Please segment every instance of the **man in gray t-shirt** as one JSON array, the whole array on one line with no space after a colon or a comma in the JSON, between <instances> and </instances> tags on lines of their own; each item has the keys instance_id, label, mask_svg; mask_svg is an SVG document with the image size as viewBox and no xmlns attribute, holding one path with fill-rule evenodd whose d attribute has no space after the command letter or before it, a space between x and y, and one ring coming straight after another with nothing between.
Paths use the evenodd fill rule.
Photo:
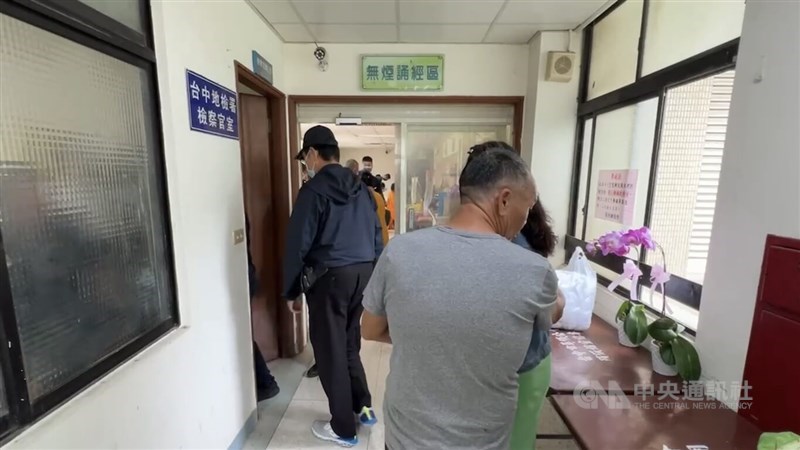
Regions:
<instances>
[{"instance_id":1,"label":"man in gray t-shirt","mask_svg":"<svg viewBox=\"0 0 800 450\"><path fill-rule=\"evenodd\" d=\"M509 242L519 231L536 198L535 187L527 167L516 154L501 149L482 154L463 171L460 182L462 206L448 226L419 231L396 237L385 250L364 293L362 331L364 338L394 343L385 397L386 443L390 450L419 449L506 449L513 424L517 391L517 372L526 355L534 322L538 319L547 328L548 310L556 301L557 278L546 259Z\"/></svg>"}]
</instances>

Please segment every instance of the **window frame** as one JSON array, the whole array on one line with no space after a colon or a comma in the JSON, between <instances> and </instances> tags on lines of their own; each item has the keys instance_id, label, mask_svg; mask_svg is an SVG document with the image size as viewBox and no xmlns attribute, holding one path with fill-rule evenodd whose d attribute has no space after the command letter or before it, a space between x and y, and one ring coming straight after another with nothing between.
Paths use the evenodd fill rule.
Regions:
<instances>
[{"instance_id":1,"label":"window frame","mask_svg":"<svg viewBox=\"0 0 800 450\"><path fill-rule=\"evenodd\" d=\"M584 247L586 243L585 233L587 216L583 217L582 236L577 236L578 223L580 210L587 207L592 178L591 173L594 155L594 136L596 132L596 122L592 123L591 136L585 136L585 121L595 121L598 115L654 98L658 98L658 108L646 199L644 225L649 227L651 223L653 202L657 178L664 105L667 90L703 78L734 69L739 45L739 38L730 41L642 77L642 71L650 0L643 0L643 5L635 82L590 100L588 98L592 43L592 32L595 25L601 21L627 0L619 0L584 29L579 87L572 181L568 222L565 244L567 259L577 247ZM667 286L667 296L694 309L700 310L703 285L673 274ZM587 255L590 261L620 274L625 258L617 256ZM583 152L585 139L589 139L589 154L586 187L586 192L580 192ZM640 294L643 287L650 287L649 276L651 267L645 263L647 252L643 249L638 260L644 274L639 284ZM614 292L627 298L631 294L626 288L619 287ZM612 281L598 275L598 283L607 287Z\"/></svg>"},{"instance_id":2,"label":"window frame","mask_svg":"<svg viewBox=\"0 0 800 450\"><path fill-rule=\"evenodd\" d=\"M132 65L144 70L149 84L152 113L149 119L154 135L153 162L156 175L156 184L153 188L159 192L163 210L166 267L168 274L167 286L170 299L171 317L159 323L154 323L149 331L110 354L75 378L31 403L26 382L23 359L2 235L0 231L0 293L0 339L9 345L0 345L0 362L9 412L0 422L0 446L21 433L32 424L57 408L151 344L178 327L180 323L176 284L171 215L166 172L160 96L157 77L150 5L149 1L138 0L144 32L140 33L76 0L0 0L0 13L21 21Z\"/></svg>"}]
</instances>

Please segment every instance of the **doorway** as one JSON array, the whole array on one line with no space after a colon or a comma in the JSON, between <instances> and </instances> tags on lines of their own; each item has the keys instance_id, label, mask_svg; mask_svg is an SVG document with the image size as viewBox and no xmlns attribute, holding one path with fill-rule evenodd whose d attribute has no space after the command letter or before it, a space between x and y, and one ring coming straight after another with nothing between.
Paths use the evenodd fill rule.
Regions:
<instances>
[{"instance_id":1,"label":"doorway","mask_svg":"<svg viewBox=\"0 0 800 450\"><path fill-rule=\"evenodd\" d=\"M438 98L435 102L429 99L402 97L388 99L372 97L290 97L290 145L299 147L301 135L311 126L321 124L331 128L340 143L342 163L354 158L359 164L364 156L372 156L374 172L391 174L391 179L386 182L385 199L394 221L394 233L398 234L438 225L446 225L460 204L458 196L458 178L467 158L469 148L478 143L489 141L506 141L518 147L523 99L514 97L504 98ZM361 122L361 125L333 125L340 122ZM340 120L346 118L358 119L350 121Z\"/></svg>"},{"instance_id":2,"label":"doorway","mask_svg":"<svg viewBox=\"0 0 800 450\"><path fill-rule=\"evenodd\" d=\"M399 162L395 169L398 175L395 179L398 201L408 207L413 181L404 176L406 157L416 155L405 155L403 141L408 141L432 131L428 126L461 125L460 130L441 130L438 140L451 131L460 132L464 138L460 144L466 144L471 140L483 139L483 135L506 140L516 148L521 148L521 137L524 103L524 97L448 96L393 96L389 95L375 96L333 96L301 95L288 97L289 142L290 154L295 155L301 146L303 129L301 125L310 123L332 124L337 117L351 117L360 118L364 124L389 124L395 126L398 143L395 152ZM292 199L296 197L302 182L303 175L300 163L291 166ZM398 203L398 224L407 227L406 221ZM441 148L440 153L448 151Z\"/></svg>"},{"instance_id":3,"label":"doorway","mask_svg":"<svg viewBox=\"0 0 800 450\"><path fill-rule=\"evenodd\" d=\"M286 134L285 95L238 62L235 62L240 119L240 143L244 205L249 227L248 246L258 283L258 287L251 302L251 309L253 337L266 361L293 357L303 350L305 332L302 319L288 308L281 298L282 272L282 257L289 215L289 179Z\"/></svg>"},{"instance_id":4,"label":"doorway","mask_svg":"<svg viewBox=\"0 0 800 450\"><path fill-rule=\"evenodd\" d=\"M389 227L390 238L394 233L393 221L395 211L392 191L398 174L399 162L398 146L399 142L400 125L391 123L367 123L357 126L343 125L327 122L300 123L300 134L304 135L307 130L317 125L321 125L331 129L339 144L340 152L340 163L346 165L353 160L359 171L364 170L364 159L370 159L372 164L371 173L384 181L378 192L383 195L386 206L386 223Z\"/></svg>"}]
</instances>

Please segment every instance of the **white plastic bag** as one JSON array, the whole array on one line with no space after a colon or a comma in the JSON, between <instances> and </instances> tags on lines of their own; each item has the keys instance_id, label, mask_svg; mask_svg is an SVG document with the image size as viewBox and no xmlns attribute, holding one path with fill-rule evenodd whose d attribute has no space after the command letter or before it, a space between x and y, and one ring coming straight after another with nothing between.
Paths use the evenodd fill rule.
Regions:
<instances>
[{"instance_id":1,"label":"white plastic bag","mask_svg":"<svg viewBox=\"0 0 800 450\"><path fill-rule=\"evenodd\" d=\"M576 248L566 268L556 271L558 279L558 285L565 298L565 306L562 318L552 327L567 330L584 331L590 327L595 300L597 281L597 276L586 257L582 249Z\"/></svg>"}]
</instances>

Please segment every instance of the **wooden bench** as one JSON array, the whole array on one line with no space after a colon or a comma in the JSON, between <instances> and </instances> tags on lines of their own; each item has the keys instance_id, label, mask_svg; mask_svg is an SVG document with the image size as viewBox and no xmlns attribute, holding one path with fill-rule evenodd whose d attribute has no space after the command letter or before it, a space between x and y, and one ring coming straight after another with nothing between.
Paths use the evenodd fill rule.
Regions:
<instances>
[{"instance_id":1,"label":"wooden bench","mask_svg":"<svg viewBox=\"0 0 800 450\"><path fill-rule=\"evenodd\" d=\"M621 398L612 396L599 396L590 401L571 395L556 395L550 398L556 409L565 421L580 446L586 450L685 450L689 449L726 450L755 450L761 432L757 427L716 400L676 400L669 397L660 400L657 395L645 397L625 395Z\"/></svg>"},{"instance_id":2,"label":"wooden bench","mask_svg":"<svg viewBox=\"0 0 800 450\"><path fill-rule=\"evenodd\" d=\"M594 315L590 328L583 332L570 332L555 330L551 331L552 369L550 388L550 402L578 444L585 450L718 450L755 449L760 435L760 429L716 400L684 400L681 395L664 397L659 389L667 383L679 388L683 382L677 377L666 377L653 372L650 352L641 347L629 348L619 344L617 329ZM544 435L540 438L549 439L564 439L565 435ZM635 395L646 391L646 386L654 389L647 396Z\"/></svg>"},{"instance_id":3,"label":"wooden bench","mask_svg":"<svg viewBox=\"0 0 800 450\"><path fill-rule=\"evenodd\" d=\"M550 385L551 393L558 394L571 394L577 389L585 387L587 383L595 382L606 389L613 388L612 382L624 393L634 394L637 385L659 385L667 381L680 382L677 377L667 377L653 373L650 353L642 348L629 348L619 344L617 329L613 327L597 316L593 316L592 324L589 329L583 332L570 332L555 330L551 331L552 361L552 372Z\"/></svg>"}]
</instances>

